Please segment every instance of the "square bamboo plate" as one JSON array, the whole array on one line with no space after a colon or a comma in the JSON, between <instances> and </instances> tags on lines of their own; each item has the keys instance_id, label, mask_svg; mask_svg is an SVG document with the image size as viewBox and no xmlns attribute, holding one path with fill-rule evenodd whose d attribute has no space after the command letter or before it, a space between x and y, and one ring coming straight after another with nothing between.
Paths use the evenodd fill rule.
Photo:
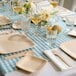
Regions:
<instances>
[{"instance_id":1,"label":"square bamboo plate","mask_svg":"<svg viewBox=\"0 0 76 76\"><path fill-rule=\"evenodd\" d=\"M72 40L62 43L60 46L61 49L73 58L76 59L76 39Z\"/></svg>"},{"instance_id":2,"label":"square bamboo plate","mask_svg":"<svg viewBox=\"0 0 76 76\"><path fill-rule=\"evenodd\" d=\"M34 47L34 42L29 38L25 35L13 33L8 33L10 34L6 34L0 35L0 54L5 54L9 53L16 52L27 49Z\"/></svg>"},{"instance_id":3,"label":"square bamboo plate","mask_svg":"<svg viewBox=\"0 0 76 76\"><path fill-rule=\"evenodd\" d=\"M47 61L44 59L39 58L34 56L27 56L29 55L26 56L19 61L16 65L17 67L21 69L29 72L33 72L37 71L44 66Z\"/></svg>"}]
</instances>

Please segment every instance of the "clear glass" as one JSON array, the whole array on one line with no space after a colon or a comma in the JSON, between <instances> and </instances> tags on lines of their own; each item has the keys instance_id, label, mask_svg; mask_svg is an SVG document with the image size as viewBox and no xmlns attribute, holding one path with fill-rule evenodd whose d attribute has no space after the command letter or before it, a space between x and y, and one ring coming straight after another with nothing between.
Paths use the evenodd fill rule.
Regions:
<instances>
[{"instance_id":1,"label":"clear glass","mask_svg":"<svg viewBox=\"0 0 76 76\"><path fill-rule=\"evenodd\" d=\"M65 17L66 24L67 28L67 31L71 31L73 29L74 25L74 20L71 20L73 19L69 16L70 17Z\"/></svg>"},{"instance_id":2,"label":"clear glass","mask_svg":"<svg viewBox=\"0 0 76 76\"><path fill-rule=\"evenodd\" d=\"M28 33L30 30L31 21L29 17L22 15L21 22L21 29L26 33Z\"/></svg>"},{"instance_id":3,"label":"clear glass","mask_svg":"<svg viewBox=\"0 0 76 76\"><path fill-rule=\"evenodd\" d=\"M19 5L21 4L19 0L11 0L10 3L11 10L13 15L15 15L15 13L19 14L22 9L23 8Z\"/></svg>"},{"instance_id":4,"label":"clear glass","mask_svg":"<svg viewBox=\"0 0 76 76\"><path fill-rule=\"evenodd\" d=\"M58 4L58 0L51 0L50 2L53 7L56 8L57 7L59 3Z\"/></svg>"},{"instance_id":5,"label":"clear glass","mask_svg":"<svg viewBox=\"0 0 76 76\"><path fill-rule=\"evenodd\" d=\"M57 34L57 30L52 30L48 31L47 29L46 35L48 43L50 47L55 46L56 42Z\"/></svg>"},{"instance_id":6,"label":"clear glass","mask_svg":"<svg viewBox=\"0 0 76 76\"><path fill-rule=\"evenodd\" d=\"M6 6L9 6L10 0L2 0L4 6L4 10L7 11L8 11L9 8ZM7 10L7 8L8 8L8 9Z\"/></svg>"}]
</instances>

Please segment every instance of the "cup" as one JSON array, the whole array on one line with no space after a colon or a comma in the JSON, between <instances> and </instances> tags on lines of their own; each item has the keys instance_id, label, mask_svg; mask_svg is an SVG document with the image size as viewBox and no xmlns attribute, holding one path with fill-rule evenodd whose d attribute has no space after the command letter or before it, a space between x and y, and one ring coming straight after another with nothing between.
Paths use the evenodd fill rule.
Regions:
<instances>
[{"instance_id":1,"label":"cup","mask_svg":"<svg viewBox=\"0 0 76 76\"><path fill-rule=\"evenodd\" d=\"M72 19L69 15L69 19L68 17L65 17L67 29L69 31L73 29L74 25L74 20L72 20Z\"/></svg>"},{"instance_id":2,"label":"cup","mask_svg":"<svg viewBox=\"0 0 76 76\"><path fill-rule=\"evenodd\" d=\"M49 42L49 46L55 46L56 42L57 34L57 30L52 30L48 31L47 29L47 35L46 33L48 44Z\"/></svg>"},{"instance_id":3,"label":"cup","mask_svg":"<svg viewBox=\"0 0 76 76\"><path fill-rule=\"evenodd\" d=\"M54 8L58 6L58 0L52 0L51 3L51 4Z\"/></svg>"},{"instance_id":4,"label":"cup","mask_svg":"<svg viewBox=\"0 0 76 76\"><path fill-rule=\"evenodd\" d=\"M29 32L30 28L31 22L29 17L26 17L24 16L21 21L22 21L21 25L21 29L26 33Z\"/></svg>"}]
</instances>

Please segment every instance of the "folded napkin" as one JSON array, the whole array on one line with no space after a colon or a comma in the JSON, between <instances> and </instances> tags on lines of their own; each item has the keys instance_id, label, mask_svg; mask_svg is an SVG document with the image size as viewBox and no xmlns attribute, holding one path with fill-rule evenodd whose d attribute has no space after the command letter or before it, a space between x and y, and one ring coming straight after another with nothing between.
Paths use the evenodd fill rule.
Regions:
<instances>
[{"instance_id":1,"label":"folded napkin","mask_svg":"<svg viewBox=\"0 0 76 76\"><path fill-rule=\"evenodd\" d=\"M72 67L70 67L66 65L55 56L52 52L52 50L46 50L45 52L44 50L44 53L49 59L53 61L56 66L62 71L70 69ZM53 49L53 50L57 50L58 49Z\"/></svg>"}]
</instances>

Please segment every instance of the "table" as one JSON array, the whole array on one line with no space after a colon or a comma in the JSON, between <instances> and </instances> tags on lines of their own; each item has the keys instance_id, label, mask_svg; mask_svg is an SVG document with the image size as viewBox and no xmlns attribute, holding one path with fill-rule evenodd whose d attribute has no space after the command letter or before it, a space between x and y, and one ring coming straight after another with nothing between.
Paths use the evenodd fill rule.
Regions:
<instances>
[{"instance_id":1,"label":"table","mask_svg":"<svg viewBox=\"0 0 76 76\"><path fill-rule=\"evenodd\" d=\"M59 47L60 44L66 41L72 40L73 38L69 36L68 37L66 33L68 32L66 31L64 31L60 34L59 35L57 39L56 45L57 46L53 47L48 46L46 39L39 37L41 36L36 36L31 33L32 32L27 33L28 38L29 37L35 42L36 46L30 49L24 51L32 50L35 54L36 56L41 57L48 59L43 53L43 51L51 49L57 47ZM7 56L11 55L12 54L9 54L5 55L0 55L0 64L1 72L2 70L3 74L7 74L14 71L17 71L17 69L15 65L16 63L17 62L21 59L19 58L18 58L10 60L5 60L4 57ZM9 10L4 11L6 12L0 10L0 14L2 14L9 17L13 20L15 20L19 17L16 15L11 15ZM62 25L64 27L66 25L61 19L60 17L58 23ZM12 28L11 27L6 29L1 29L0 32L8 30L9 32ZM13 30L16 31L21 32L21 30ZM15 54L14 52L13 54Z\"/></svg>"}]
</instances>

